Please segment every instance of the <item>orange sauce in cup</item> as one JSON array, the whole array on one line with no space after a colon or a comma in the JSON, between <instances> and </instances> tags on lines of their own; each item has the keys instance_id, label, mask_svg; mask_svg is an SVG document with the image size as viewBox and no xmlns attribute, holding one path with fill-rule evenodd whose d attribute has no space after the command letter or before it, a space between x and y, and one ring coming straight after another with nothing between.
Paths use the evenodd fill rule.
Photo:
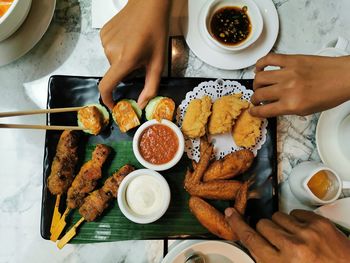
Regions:
<instances>
[{"instance_id":1,"label":"orange sauce in cup","mask_svg":"<svg viewBox=\"0 0 350 263\"><path fill-rule=\"evenodd\" d=\"M312 177L307 184L309 188L314 195L320 199L322 199L325 197L331 186L331 182L326 171L322 170L313 175Z\"/></svg>"},{"instance_id":2,"label":"orange sauce in cup","mask_svg":"<svg viewBox=\"0 0 350 263\"><path fill-rule=\"evenodd\" d=\"M0 18L5 14L10 7L12 3L15 0L0 0Z\"/></svg>"}]
</instances>

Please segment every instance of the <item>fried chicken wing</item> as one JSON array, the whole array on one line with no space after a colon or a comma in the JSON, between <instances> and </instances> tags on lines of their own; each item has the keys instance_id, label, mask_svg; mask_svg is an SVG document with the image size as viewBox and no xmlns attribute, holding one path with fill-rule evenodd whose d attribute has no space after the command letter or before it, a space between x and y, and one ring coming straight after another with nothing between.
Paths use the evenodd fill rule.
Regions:
<instances>
[{"instance_id":1,"label":"fried chicken wing","mask_svg":"<svg viewBox=\"0 0 350 263\"><path fill-rule=\"evenodd\" d=\"M198 138L204 135L206 130L206 126L208 119L211 114L211 98L208 96L204 96L200 99L195 99L190 102L186 110L182 126L182 130L185 135L191 138Z\"/></svg>"},{"instance_id":2,"label":"fried chicken wing","mask_svg":"<svg viewBox=\"0 0 350 263\"><path fill-rule=\"evenodd\" d=\"M247 204L248 198L248 191L250 183L250 181L248 180L243 183L237 193L235 200L234 207L237 211L239 213L242 215L244 215Z\"/></svg>"},{"instance_id":3,"label":"fried chicken wing","mask_svg":"<svg viewBox=\"0 0 350 263\"><path fill-rule=\"evenodd\" d=\"M189 206L190 210L202 225L206 228L213 234L217 236L226 240L238 240L234 232L228 223L225 219L224 215L212 206L202 199L198 197L192 196L189 201Z\"/></svg>"},{"instance_id":4,"label":"fried chicken wing","mask_svg":"<svg viewBox=\"0 0 350 263\"><path fill-rule=\"evenodd\" d=\"M212 109L212 114L209 121L209 133L212 135L225 133L230 132L235 121L240 114L242 110L248 107L248 102L242 99L241 101L242 93L237 93L239 94L234 94L221 97L214 102Z\"/></svg>"},{"instance_id":5,"label":"fried chicken wing","mask_svg":"<svg viewBox=\"0 0 350 263\"><path fill-rule=\"evenodd\" d=\"M56 153L52 163L51 170L50 174L47 180L48 188L51 193L55 195L60 195L66 192L70 186L74 178L74 173L76 164L78 160L78 152L79 134L77 131L73 131L65 130L61 135L57 146Z\"/></svg>"},{"instance_id":6,"label":"fried chicken wing","mask_svg":"<svg viewBox=\"0 0 350 263\"><path fill-rule=\"evenodd\" d=\"M261 130L260 130L262 123L262 119L255 117L252 116L249 112L249 108L250 108L253 107L251 103L248 109L245 109L242 113L238 118L232 129L233 138L236 144L241 147L245 147L248 148L253 146L257 143L257 139L259 138L261 134Z\"/></svg>"},{"instance_id":7,"label":"fried chicken wing","mask_svg":"<svg viewBox=\"0 0 350 263\"><path fill-rule=\"evenodd\" d=\"M234 177L248 170L252 164L254 160L254 155L251 151L247 149L243 149L229 154L222 159L213 162L208 168L204 174L203 179L204 182L215 180L225 179L229 179Z\"/></svg>"}]
</instances>

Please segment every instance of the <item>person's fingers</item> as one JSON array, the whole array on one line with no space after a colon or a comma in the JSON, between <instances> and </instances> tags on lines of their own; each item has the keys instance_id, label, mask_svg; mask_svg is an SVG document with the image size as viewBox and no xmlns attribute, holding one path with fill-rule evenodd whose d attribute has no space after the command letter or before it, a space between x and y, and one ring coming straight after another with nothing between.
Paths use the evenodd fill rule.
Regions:
<instances>
[{"instance_id":1,"label":"person's fingers","mask_svg":"<svg viewBox=\"0 0 350 263\"><path fill-rule=\"evenodd\" d=\"M313 212L299 209L297 209L290 212L290 215L294 217L298 220L302 222L307 222L307 223L315 221L324 219L325 218Z\"/></svg>"},{"instance_id":2,"label":"person's fingers","mask_svg":"<svg viewBox=\"0 0 350 263\"><path fill-rule=\"evenodd\" d=\"M250 114L253 116L261 118L266 118L279 116L284 114L285 112L284 108L283 110L283 105L279 102L281 101L275 101L277 102L273 102L259 106L255 106L249 109Z\"/></svg>"},{"instance_id":3,"label":"person's fingers","mask_svg":"<svg viewBox=\"0 0 350 263\"><path fill-rule=\"evenodd\" d=\"M255 72L257 73L264 70L265 67L269 66L273 66L284 67L286 62L287 56L288 55L277 54L273 53L269 53L269 54L259 59L256 63Z\"/></svg>"},{"instance_id":4,"label":"person's fingers","mask_svg":"<svg viewBox=\"0 0 350 263\"><path fill-rule=\"evenodd\" d=\"M261 71L257 73L256 73L253 84L253 89L256 90L260 88L276 84L280 82L283 77L285 72L282 70L272 70L270 71Z\"/></svg>"},{"instance_id":5,"label":"person's fingers","mask_svg":"<svg viewBox=\"0 0 350 263\"><path fill-rule=\"evenodd\" d=\"M158 61L151 62L153 63L148 67L147 66L146 73L145 84L144 88L139 96L138 100L137 102L140 108L142 109L147 105L148 101L157 95L158 87L159 89L159 84L163 67L163 62L158 60Z\"/></svg>"},{"instance_id":6,"label":"person's fingers","mask_svg":"<svg viewBox=\"0 0 350 263\"><path fill-rule=\"evenodd\" d=\"M259 233L274 246L279 249L282 249L286 247L288 243L288 241L291 237L291 235L275 223L273 221L266 219L261 219L257 224L256 228Z\"/></svg>"},{"instance_id":7,"label":"person's fingers","mask_svg":"<svg viewBox=\"0 0 350 263\"><path fill-rule=\"evenodd\" d=\"M256 260L260 262L260 261L265 262L277 262L278 253L276 249L267 241L259 234L247 224L244 221L237 211L233 208L227 208L225 211L226 220L230 225L237 235L239 239L247 248L251 253Z\"/></svg>"},{"instance_id":8,"label":"person's fingers","mask_svg":"<svg viewBox=\"0 0 350 263\"><path fill-rule=\"evenodd\" d=\"M303 225L301 222L297 221L294 217L281 212L275 212L272 217L272 221L274 222L286 230L291 233L296 233L300 231L302 229Z\"/></svg>"},{"instance_id":9,"label":"person's fingers","mask_svg":"<svg viewBox=\"0 0 350 263\"><path fill-rule=\"evenodd\" d=\"M128 73L127 67L120 67L116 65L112 65L106 73L102 79L99 84L99 88L101 96L103 102L108 108L112 110L114 105L113 96L113 91L116 86Z\"/></svg>"},{"instance_id":10,"label":"person's fingers","mask_svg":"<svg viewBox=\"0 0 350 263\"><path fill-rule=\"evenodd\" d=\"M251 98L251 103L254 105L258 105L262 102L271 102L276 101L280 98L281 94L281 90L277 85L273 85L273 86L264 87L264 88L256 90L254 93Z\"/></svg>"}]
</instances>

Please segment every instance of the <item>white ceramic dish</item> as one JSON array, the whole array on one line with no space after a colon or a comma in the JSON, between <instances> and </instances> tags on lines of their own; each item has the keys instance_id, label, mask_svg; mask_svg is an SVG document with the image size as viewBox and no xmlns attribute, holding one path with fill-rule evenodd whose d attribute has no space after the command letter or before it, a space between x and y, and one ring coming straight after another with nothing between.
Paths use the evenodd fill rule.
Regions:
<instances>
[{"instance_id":1,"label":"white ceramic dish","mask_svg":"<svg viewBox=\"0 0 350 263\"><path fill-rule=\"evenodd\" d=\"M322 112L320 116L317 124L316 133L316 144L319 155L323 163L332 169L336 171L339 176L344 180L350 181L350 157L347 153L347 148L350 147L350 133L345 141L340 132L339 131L339 128L346 117L350 116L350 100L332 109Z\"/></svg>"},{"instance_id":2,"label":"white ceramic dish","mask_svg":"<svg viewBox=\"0 0 350 263\"><path fill-rule=\"evenodd\" d=\"M0 43L0 66L2 66L11 63L25 54L35 46L42 37L46 31L52 19L55 10L56 0L32 0L32 5L28 15L26 19L21 26L15 33L5 40Z\"/></svg>"},{"instance_id":3,"label":"white ceramic dish","mask_svg":"<svg viewBox=\"0 0 350 263\"><path fill-rule=\"evenodd\" d=\"M258 39L261 34L263 27L263 20L259 9L253 0L214 0L216 1L209 0L203 9L204 9L204 19L201 23L204 33L208 40L221 49L229 51L236 51L241 50L246 48L252 44ZM231 45L225 45L216 40L212 35L210 27L210 22L215 12L224 7L236 7L243 8L245 5L247 8L247 14L250 20L252 30L249 35L247 39L237 45L229 46Z\"/></svg>"},{"instance_id":4,"label":"white ceramic dish","mask_svg":"<svg viewBox=\"0 0 350 263\"><path fill-rule=\"evenodd\" d=\"M260 37L256 42L245 49L238 52L230 52L221 49L206 39L203 30L197 30L201 28L199 25L205 15L203 8L207 2L206 1L192 0L188 0L188 16L185 16L182 20L182 28L183 34L188 45L195 55L207 64L221 69L232 70L236 70L248 67L254 65L258 59L267 54L272 48L277 38L279 29L279 21L278 14L273 2L270 0L260 0L255 2L259 8L263 18L264 27Z\"/></svg>"},{"instance_id":5,"label":"white ceramic dish","mask_svg":"<svg viewBox=\"0 0 350 263\"><path fill-rule=\"evenodd\" d=\"M146 169L139 169L127 175L123 180L119 187L118 192L118 197L117 199L119 207L122 213L130 220L136 223L143 224L147 224L155 221L159 219L165 213L169 206L170 202L170 189L168 184L166 180L158 173L152 170ZM154 180L154 182L158 183L160 191L158 194L161 195L159 206L159 209L149 214L139 214L134 211L131 203L128 203L128 188L134 180L142 176ZM154 201L154 196L148 195L145 196L142 187L140 187L136 190L141 192L138 193L134 192L135 197L140 204L146 203L148 205Z\"/></svg>"},{"instance_id":6,"label":"white ceramic dish","mask_svg":"<svg viewBox=\"0 0 350 263\"><path fill-rule=\"evenodd\" d=\"M33 0L14 0L10 7L4 15L0 19L0 42L4 40L14 33L22 24L26 18L28 14L31 7L32 1Z\"/></svg>"},{"instance_id":7,"label":"white ceramic dish","mask_svg":"<svg viewBox=\"0 0 350 263\"><path fill-rule=\"evenodd\" d=\"M320 207L315 210L314 211L318 214L328 218L329 219L335 223L345 228L350 231L350 197L346 198L340 199L335 202L331 204L325 205Z\"/></svg>"},{"instance_id":8,"label":"white ceramic dish","mask_svg":"<svg viewBox=\"0 0 350 263\"><path fill-rule=\"evenodd\" d=\"M161 171L169 169L177 164L178 162L181 158L184 152L185 143L184 142L184 138L182 133L179 127L172 122L164 119L159 122L156 120L151 120L146 122L139 127L134 136L133 141L133 151L137 160L145 167L156 171ZM139 141L140 137L144 130L151 126L156 124L160 124L165 125L171 129L173 131L174 131L178 139L178 149L175 155L171 161L167 163L158 165L150 163L144 159L140 153L139 148Z\"/></svg>"},{"instance_id":9,"label":"white ceramic dish","mask_svg":"<svg viewBox=\"0 0 350 263\"><path fill-rule=\"evenodd\" d=\"M254 261L243 251L234 245L223 241L184 241L179 244L172 249L166 256L161 263L184 263L187 256L194 252L198 252L202 254L206 257L206 263L231 263L235 262L244 263L254 263Z\"/></svg>"}]
</instances>

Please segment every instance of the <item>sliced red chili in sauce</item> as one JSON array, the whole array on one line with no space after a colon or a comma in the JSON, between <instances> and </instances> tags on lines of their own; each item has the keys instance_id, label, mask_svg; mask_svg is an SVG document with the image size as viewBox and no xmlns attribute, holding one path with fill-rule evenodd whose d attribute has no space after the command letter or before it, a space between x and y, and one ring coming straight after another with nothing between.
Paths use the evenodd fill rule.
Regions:
<instances>
[{"instance_id":1,"label":"sliced red chili in sauce","mask_svg":"<svg viewBox=\"0 0 350 263\"><path fill-rule=\"evenodd\" d=\"M155 124L150 126L144 130L140 137L139 144L139 150L141 155L147 162L158 165L167 163L173 159L178 149L179 145L178 139L174 131L170 128L164 125L160 124Z\"/></svg>"}]
</instances>

